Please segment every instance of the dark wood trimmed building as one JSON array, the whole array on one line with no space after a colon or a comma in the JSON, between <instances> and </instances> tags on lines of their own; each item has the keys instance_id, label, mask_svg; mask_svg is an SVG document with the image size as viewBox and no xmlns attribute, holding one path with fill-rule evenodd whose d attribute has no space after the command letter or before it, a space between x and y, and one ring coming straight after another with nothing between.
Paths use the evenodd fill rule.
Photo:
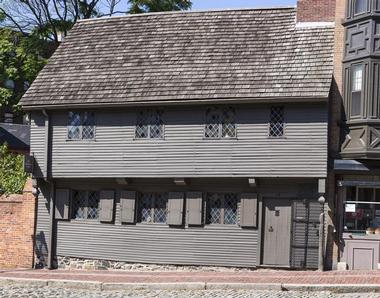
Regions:
<instances>
[{"instance_id":1,"label":"dark wood trimmed building","mask_svg":"<svg viewBox=\"0 0 380 298\"><path fill-rule=\"evenodd\" d=\"M334 25L330 23L296 23L296 8L278 8L198 12L148 14L83 21L78 22L22 99L22 107L31 114L31 150L35 157L35 186L39 189L36 240L36 252L41 262L53 268L64 257L132 262L254 267L259 265L316 268L318 263L318 230L321 207L317 200L323 194L328 165L328 107L333 68Z\"/></svg>"}]
</instances>

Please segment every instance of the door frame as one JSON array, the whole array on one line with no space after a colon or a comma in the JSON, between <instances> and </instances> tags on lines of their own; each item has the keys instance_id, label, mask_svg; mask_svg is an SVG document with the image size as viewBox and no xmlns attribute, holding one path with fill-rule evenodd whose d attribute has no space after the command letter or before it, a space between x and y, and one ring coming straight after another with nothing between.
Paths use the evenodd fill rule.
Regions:
<instances>
[{"instance_id":1,"label":"door frame","mask_svg":"<svg viewBox=\"0 0 380 298\"><path fill-rule=\"evenodd\" d=\"M294 209L293 211L292 201L297 200L297 196L286 196L282 197L270 196L260 196L259 205L259 243L258 248L259 252L258 257L258 266L263 267L286 268L291 268L291 264L290 260L291 254L291 241L293 233L292 221L293 215ZM263 263L264 257L264 237L265 229L264 231L265 223L265 200L286 200L290 202L291 212L290 223L289 221L290 227L290 233L289 238L290 236L289 251L289 265L268 265Z\"/></svg>"}]
</instances>

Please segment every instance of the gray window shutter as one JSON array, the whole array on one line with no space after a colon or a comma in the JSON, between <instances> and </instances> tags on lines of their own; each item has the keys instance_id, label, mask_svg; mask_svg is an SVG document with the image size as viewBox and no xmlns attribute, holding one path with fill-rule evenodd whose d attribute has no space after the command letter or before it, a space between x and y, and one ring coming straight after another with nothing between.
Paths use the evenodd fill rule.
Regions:
<instances>
[{"instance_id":1,"label":"gray window shutter","mask_svg":"<svg viewBox=\"0 0 380 298\"><path fill-rule=\"evenodd\" d=\"M123 191L121 192L120 203L120 219L122 223L134 223L135 221L135 216L136 196L136 192L134 191Z\"/></svg>"},{"instance_id":2,"label":"gray window shutter","mask_svg":"<svg viewBox=\"0 0 380 298\"><path fill-rule=\"evenodd\" d=\"M183 223L183 218L184 198L184 194L180 192L170 192L169 195L168 205L168 209L167 224L170 225L182 225Z\"/></svg>"},{"instance_id":3,"label":"gray window shutter","mask_svg":"<svg viewBox=\"0 0 380 298\"><path fill-rule=\"evenodd\" d=\"M240 226L245 227L252 227L256 228L257 226L257 194L255 193L243 193L242 195L241 193L240 214Z\"/></svg>"},{"instance_id":4,"label":"gray window shutter","mask_svg":"<svg viewBox=\"0 0 380 298\"><path fill-rule=\"evenodd\" d=\"M202 225L202 220L203 216L202 211L202 201L203 203L202 196L202 192L188 192L187 195L186 199L187 211L187 219L188 225Z\"/></svg>"},{"instance_id":5,"label":"gray window shutter","mask_svg":"<svg viewBox=\"0 0 380 298\"><path fill-rule=\"evenodd\" d=\"M70 195L70 190L68 189L56 189L55 196L55 219L62 220L68 220L69 218Z\"/></svg>"},{"instance_id":6,"label":"gray window shutter","mask_svg":"<svg viewBox=\"0 0 380 298\"><path fill-rule=\"evenodd\" d=\"M112 222L113 220L114 197L114 191L104 190L100 192L99 216L99 220L102 222Z\"/></svg>"}]
</instances>

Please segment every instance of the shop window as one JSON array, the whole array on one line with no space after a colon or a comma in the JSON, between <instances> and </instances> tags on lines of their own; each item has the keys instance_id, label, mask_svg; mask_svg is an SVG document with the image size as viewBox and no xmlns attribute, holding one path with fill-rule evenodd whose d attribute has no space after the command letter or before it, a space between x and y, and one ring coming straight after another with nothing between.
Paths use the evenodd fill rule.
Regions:
<instances>
[{"instance_id":1,"label":"shop window","mask_svg":"<svg viewBox=\"0 0 380 298\"><path fill-rule=\"evenodd\" d=\"M351 113L350 111L351 116L360 116L361 112L362 100L363 76L363 65L353 65L352 68L351 99Z\"/></svg>"},{"instance_id":2,"label":"shop window","mask_svg":"<svg viewBox=\"0 0 380 298\"><path fill-rule=\"evenodd\" d=\"M380 234L380 189L376 188L360 187L346 187L346 199L344 205L345 216L344 217L344 231L347 232L363 234Z\"/></svg>"}]
</instances>

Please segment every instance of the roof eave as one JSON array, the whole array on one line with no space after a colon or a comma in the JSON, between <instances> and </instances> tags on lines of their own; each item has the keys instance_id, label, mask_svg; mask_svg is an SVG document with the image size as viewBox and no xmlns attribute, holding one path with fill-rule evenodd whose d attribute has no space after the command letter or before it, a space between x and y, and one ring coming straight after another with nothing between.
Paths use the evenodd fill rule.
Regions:
<instances>
[{"instance_id":1,"label":"roof eave","mask_svg":"<svg viewBox=\"0 0 380 298\"><path fill-rule=\"evenodd\" d=\"M144 101L117 103L110 102L98 103L78 103L80 104L72 103L62 104L40 105L21 105L24 111L47 109L51 110L56 109L79 108L101 108L108 107L106 108L119 107L132 107L155 106L191 105L195 105L210 104L214 105L221 104L240 104L253 103L257 104L274 103L278 104L283 103L316 103L327 102L329 97L328 96L296 97L276 97L254 98L234 98L216 99L172 100L160 100L152 101L148 99Z\"/></svg>"}]
</instances>

